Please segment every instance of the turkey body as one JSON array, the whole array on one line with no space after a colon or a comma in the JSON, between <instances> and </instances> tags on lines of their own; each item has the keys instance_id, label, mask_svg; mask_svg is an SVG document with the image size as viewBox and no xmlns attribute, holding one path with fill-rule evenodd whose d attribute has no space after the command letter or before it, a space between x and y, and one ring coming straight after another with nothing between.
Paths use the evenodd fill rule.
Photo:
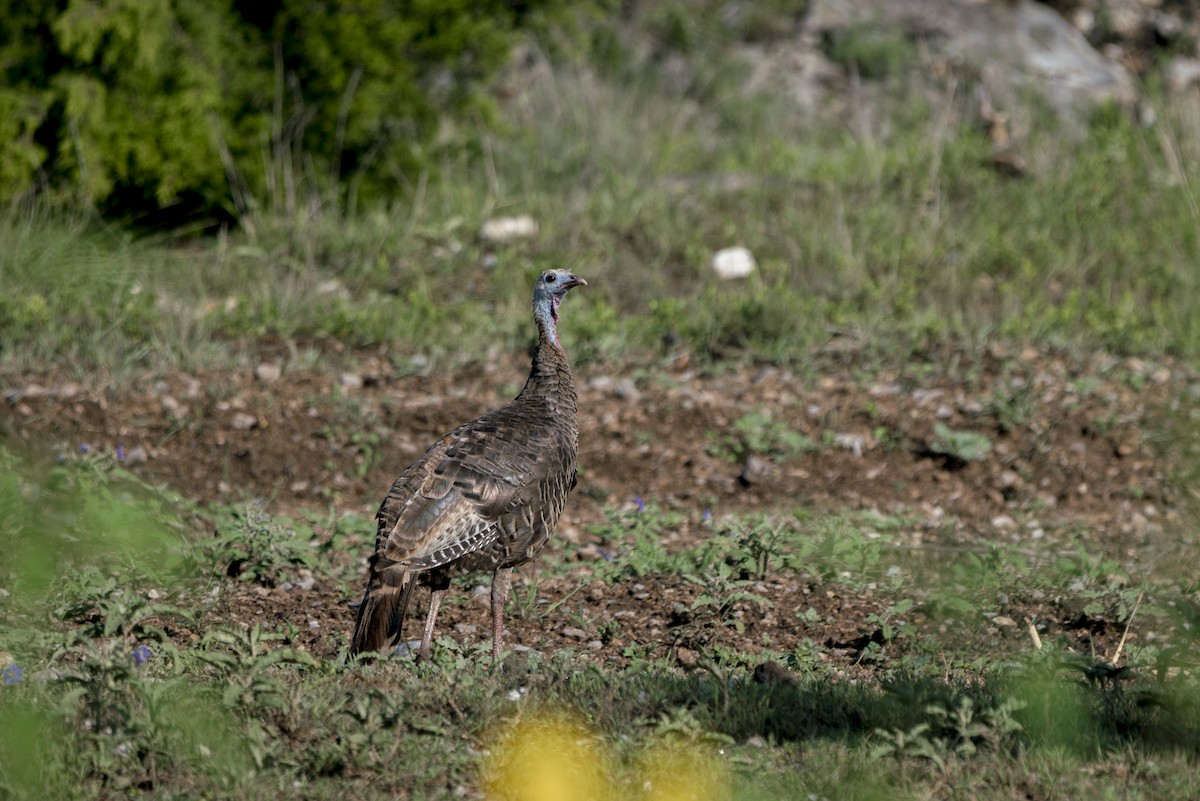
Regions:
<instances>
[{"instance_id":1,"label":"turkey body","mask_svg":"<svg viewBox=\"0 0 1200 801\"><path fill-rule=\"evenodd\" d=\"M355 653L389 649L403 642L402 627L414 585L429 586L431 593L419 655L428 659L438 607L454 575L492 571L493 658L499 657L503 638L503 611L513 568L537 558L556 527L574 483L578 445L577 398L569 363L557 336L558 306L569 289L587 283L566 270L548 270L539 277L534 291L534 318L540 333L529 376L520 394L508 405L458 427L436 442L393 483L377 514L377 534L366 591L357 614L350 650Z\"/></svg>"}]
</instances>

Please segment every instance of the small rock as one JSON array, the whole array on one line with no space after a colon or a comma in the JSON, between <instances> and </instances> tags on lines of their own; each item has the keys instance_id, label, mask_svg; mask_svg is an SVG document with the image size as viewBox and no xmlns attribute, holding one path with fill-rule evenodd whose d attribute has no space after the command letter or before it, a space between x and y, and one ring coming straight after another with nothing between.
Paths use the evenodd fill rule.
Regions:
<instances>
[{"instance_id":1,"label":"small rock","mask_svg":"<svg viewBox=\"0 0 1200 801\"><path fill-rule=\"evenodd\" d=\"M125 452L123 464L127 466L139 464L147 462L149 458L148 450L139 444Z\"/></svg>"},{"instance_id":2,"label":"small rock","mask_svg":"<svg viewBox=\"0 0 1200 801\"><path fill-rule=\"evenodd\" d=\"M316 579L312 576L307 576L296 582L296 586L300 589L306 591L310 591L314 588Z\"/></svg>"},{"instance_id":3,"label":"small rock","mask_svg":"<svg viewBox=\"0 0 1200 801\"><path fill-rule=\"evenodd\" d=\"M744 487L748 487L766 480L774 470L774 466L766 459L751 452L747 457L738 478L739 483Z\"/></svg>"},{"instance_id":4,"label":"small rock","mask_svg":"<svg viewBox=\"0 0 1200 801\"><path fill-rule=\"evenodd\" d=\"M992 518L990 522L994 528L1002 530L1011 530L1017 528L1016 522L1010 515L999 515Z\"/></svg>"},{"instance_id":5,"label":"small rock","mask_svg":"<svg viewBox=\"0 0 1200 801\"><path fill-rule=\"evenodd\" d=\"M181 419L187 416L189 411L189 407L168 394L160 396L160 403L163 409L177 419Z\"/></svg>"},{"instance_id":6,"label":"small rock","mask_svg":"<svg viewBox=\"0 0 1200 801\"><path fill-rule=\"evenodd\" d=\"M313 630L320 628L320 624L319 621L310 619L307 621L308 629Z\"/></svg>"},{"instance_id":7,"label":"small rock","mask_svg":"<svg viewBox=\"0 0 1200 801\"><path fill-rule=\"evenodd\" d=\"M238 412L233 415L230 422L231 429L240 430L249 430L258 427L259 423L255 416L244 412Z\"/></svg>"},{"instance_id":8,"label":"small rock","mask_svg":"<svg viewBox=\"0 0 1200 801\"><path fill-rule=\"evenodd\" d=\"M716 252L713 257L711 267L720 279L727 280L744 278L750 275L756 268L756 262L751 252L745 247L736 246L722 249Z\"/></svg>"},{"instance_id":9,"label":"small rock","mask_svg":"<svg viewBox=\"0 0 1200 801\"><path fill-rule=\"evenodd\" d=\"M48 390L44 387L36 383L32 383L10 394L14 395L15 400L34 399L48 395Z\"/></svg>"},{"instance_id":10,"label":"small rock","mask_svg":"<svg viewBox=\"0 0 1200 801\"><path fill-rule=\"evenodd\" d=\"M392 656L403 659L414 659L421 646L421 640L410 640L396 646L392 652Z\"/></svg>"},{"instance_id":11,"label":"small rock","mask_svg":"<svg viewBox=\"0 0 1200 801\"><path fill-rule=\"evenodd\" d=\"M352 296L349 291L341 282L336 279L329 279L319 283L316 288L316 294L320 296L329 296L344 299L348 299Z\"/></svg>"},{"instance_id":12,"label":"small rock","mask_svg":"<svg viewBox=\"0 0 1200 801\"><path fill-rule=\"evenodd\" d=\"M1185 27L1183 19L1178 15L1167 12L1160 12L1155 15L1153 23L1154 34L1164 42L1171 42L1180 37Z\"/></svg>"},{"instance_id":13,"label":"small rock","mask_svg":"<svg viewBox=\"0 0 1200 801\"><path fill-rule=\"evenodd\" d=\"M595 390L606 393L611 392L615 386L615 381L611 376L603 375L597 375L590 378L587 383L588 387Z\"/></svg>"},{"instance_id":14,"label":"small rock","mask_svg":"<svg viewBox=\"0 0 1200 801\"><path fill-rule=\"evenodd\" d=\"M158 600L161 596L159 592L155 589L149 589L145 594L147 599L152 600Z\"/></svg>"},{"instance_id":15,"label":"small rock","mask_svg":"<svg viewBox=\"0 0 1200 801\"><path fill-rule=\"evenodd\" d=\"M560 632L562 636L572 639L585 640L588 636L587 632L577 627L565 627Z\"/></svg>"},{"instance_id":16,"label":"small rock","mask_svg":"<svg viewBox=\"0 0 1200 801\"><path fill-rule=\"evenodd\" d=\"M602 640L591 640L586 643L585 647L589 650L600 650L603 646Z\"/></svg>"},{"instance_id":17,"label":"small rock","mask_svg":"<svg viewBox=\"0 0 1200 801\"><path fill-rule=\"evenodd\" d=\"M767 661L756 666L753 673L753 678L756 683L762 685L788 685L795 684L796 680L787 670L778 663L773 661Z\"/></svg>"},{"instance_id":18,"label":"small rock","mask_svg":"<svg viewBox=\"0 0 1200 801\"><path fill-rule=\"evenodd\" d=\"M630 378L624 378L617 382L612 394L616 397L620 399L631 401L635 403L639 401L641 394L637 388L635 382Z\"/></svg>"},{"instance_id":19,"label":"small rock","mask_svg":"<svg viewBox=\"0 0 1200 801\"><path fill-rule=\"evenodd\" d=\"M255 378L264 383L270 384L276 382L281 377L282 371L279 365L272 363L261 363L254 368L254 374Z\"/></svg>"},{"instance_id":20,"label":"small rock","mask_svg":"<svg viewBox=\"0 0 1200 801\"><path fill-rule=\"evenodd\" d=\"M1015 627L1017 623L1012 618L1005 616L996 616L991 621L993 625L1006 628Z\"/></svg>"},{"instance_id":21,"label":"small rock","mask_svg":"<svg viewBox=\"0 0 1200 801\"><path fill-rule=\"evenodd\" d=\"M489 242L506 242L517 239L531 238L538 234L538 225L531 215L519 215L521 216L495 218L485 221L480 230L480 238Z\"/></svg>"},{"instance_id":22,"label":"small rock","mask_svg":"<svg viewBox=\"0 0 1200 801\"><path fill-rule=\"evenodd\" d=\"M863 434L847 433L838 433L834 435L834 443L840 448L851 451L855 456L861 458L866 442L866 438Z\"/></svg>"},{"instance_id":23,"label":"small rock","mask_svg":"<svg viewBox=\"0 0 1200 801\"><path fill-rule=\"evenodd\" d=\"M1003 470L998 477L998 482L1001 487L1007 489L1013 489L1018 488L1024 483L1019 474L1012 470Z\"/></svg>"},{"instance_id":24,"label":"small rock","mask_svg":"<svg viewBox=\"0 0 1200 801\"><path fill-rule=\"evenodd\" d=\"M458 633L466 635L475 635L478 631L478 625L471 623L458 623L454 625L454 630Z\"/></svg>"},{"instance_id":25,"label":"small rock","mask_svg":"<svg viewBox=\"0 0 1200 801\"><path fill-rule=\"evenodd\" d=\"M683 647L676 648L676 659L679 665L686 667L692 667L696 665L698 660L698 656L696 652L690 649Z\"/></svg>"},{"instance_id":26,"label":"small rock","mask_svg":"<svg viewBox=\"0 0 1200 801\"><path fill-rule=\"evenodd\" d=\"M340 385L344 388L353 390L362 388L364 384L364 380L361 375L354 373L342 373L339 380Z\"/></svg>"}]
</instances>

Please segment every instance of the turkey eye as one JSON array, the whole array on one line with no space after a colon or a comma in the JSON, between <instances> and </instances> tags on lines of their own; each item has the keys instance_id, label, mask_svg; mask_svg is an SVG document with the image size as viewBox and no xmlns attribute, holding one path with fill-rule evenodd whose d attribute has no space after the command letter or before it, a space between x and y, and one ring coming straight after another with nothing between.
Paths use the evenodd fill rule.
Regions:
<instances>
[{"instance_id":1,"label":"turkey eye","mask_svg":"<svg viewBox=\"0 0 1200 801\"><path fill-rule=\"evenodd\" d=\"M545 280L549 283L552 283L556 281L556 276L553 274L547 276Z\"/></svg>"}]
</instances>

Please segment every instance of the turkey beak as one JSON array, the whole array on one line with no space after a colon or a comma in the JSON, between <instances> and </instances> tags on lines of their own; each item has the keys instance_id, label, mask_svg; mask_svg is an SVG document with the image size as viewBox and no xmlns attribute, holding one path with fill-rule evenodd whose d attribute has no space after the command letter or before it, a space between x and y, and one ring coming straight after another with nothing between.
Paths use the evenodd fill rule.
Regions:
<instances>
[{"instance_id":1,"label":"turkey beak","mask_svg":"<svg viewBox=\"0 0 1200 801\"><path fill-rule=\"evenodd\" d=\"M588 286L588 282L584 279L573 274L572 273L563 287L569 289L578 286Z\"/></svg>"}]
</instances>

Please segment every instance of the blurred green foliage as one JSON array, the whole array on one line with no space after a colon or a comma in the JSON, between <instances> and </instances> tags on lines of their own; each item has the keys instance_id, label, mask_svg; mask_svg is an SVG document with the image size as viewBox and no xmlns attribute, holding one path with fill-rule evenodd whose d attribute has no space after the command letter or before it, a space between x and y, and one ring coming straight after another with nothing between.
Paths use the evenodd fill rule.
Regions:
<instances>
[{"instance_id":1,"label":"blurred green foliage","mask_svg":"<svg viewBox=\"0 0 1200 801\"><path fill-rule=\"evenodd\" d=\"M170 580L186 567L187 548L179 531L180 521L166 510L164 500L122 468L114 451L81 447L81 453L59 457L52 466L38 466L0 446L0 546L5 554L4 580L18 603L32 602L62 592L64 577L73 570L92 569L115 574L134 575L162 582Z\"/></svg>"},{"instance_id":2,"label":"blurred green foliage","mask_svg":"<svg viewBox=\"0 0 1200 801\"><path fill-rule=\"evenodd\" d=\"M391 3L380 0L277 0L265 3L195 0L84 0L19 2L1 1L0 52L0 202L35 196L58 203L93 205L108 213L170 222L219 211L244 212L266 195L272 202L291 202L299 175L334 187L340 178L355 175L354 190L369 193L395 186L408 168L425 169L429 145L443 117L469 119L488 108L483 85L506 60L518 33L567 16L567 3L557 0L512 4L501 0ZM367 175L367 165L383 166Z\"/></svg>"}]
</instances>

